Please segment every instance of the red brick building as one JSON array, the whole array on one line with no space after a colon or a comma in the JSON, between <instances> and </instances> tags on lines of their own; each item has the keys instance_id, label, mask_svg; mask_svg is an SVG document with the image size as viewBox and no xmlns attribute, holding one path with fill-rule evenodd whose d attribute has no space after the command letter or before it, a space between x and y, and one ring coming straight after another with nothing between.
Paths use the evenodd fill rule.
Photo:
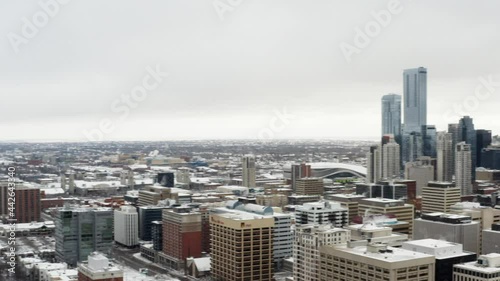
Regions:
<instances>
[{"instance_id":1,"label":"red brick building","mask_svg":"<svg viewBox=\"0 0 500 281\"><path fill-rule=\"evenodd\" d=\"M40 189L28 183L18 180L12 182L6 181L0 182L0 215L5 219L17 219L17 223L29 223L33 221L40 221L41 206L40 199ZM15 188L14 193L14 197L11 197L11 190L9 190L9 183L13 183ZM15 217L10 216L12 208L14 208Z\"/></svg>"},{"instance_id":2,"label":"red brick building","mask_svg":"<svg viewBox=\"0 0 500 281\"><path fill-rule=\"evenodd\" d=\"M191 207L178 207L171 209L165 209L163 212L163 253L160 258L160 262L173 268L183 269L187 257L192 257L196 258L201 257L202 249L202 214L197 211L193 211Z\"/></svg>"}]
</instances>

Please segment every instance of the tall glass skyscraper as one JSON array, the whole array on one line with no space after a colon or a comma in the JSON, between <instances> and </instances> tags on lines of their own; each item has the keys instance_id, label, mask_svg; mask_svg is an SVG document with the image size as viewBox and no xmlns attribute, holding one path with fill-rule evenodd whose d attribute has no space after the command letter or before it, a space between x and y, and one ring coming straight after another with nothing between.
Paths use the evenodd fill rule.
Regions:
<instances>
[{"instance_id":1,"label":"tall glass skyscraper","mask_svg":"<svg viewBox=\"0 0 500 281\"><path fill-rule=\"evenodd\" d=\"M404 118L405 132L420 132L423 125L427 125L427 69L423 67L412 69L405 69L403 75L404 83Z\"/></svg>"},{"instance_id":2,"label":"tall glass skyscraper","mask_svg":"<svg viewBox=\"0 0 500 281\"><path fill-rule=\"evenodd\" d=\"M394 94L389 94L382 97L382 136L392 134L390 135L394 135L396 142L400 143L401 129L401 116L402 118L401 109L401 96Z\"/></svg>"}]
</instances>

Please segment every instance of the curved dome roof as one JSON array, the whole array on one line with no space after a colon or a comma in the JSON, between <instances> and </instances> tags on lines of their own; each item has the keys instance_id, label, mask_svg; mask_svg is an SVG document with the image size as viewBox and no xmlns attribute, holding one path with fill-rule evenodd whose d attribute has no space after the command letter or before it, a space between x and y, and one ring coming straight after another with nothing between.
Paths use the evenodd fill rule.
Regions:
<instances>
[{"instance_id":1,"label":"curved dome roof","mask_svg":"<svg viewBox=\"0 0 500 281\"><path fill-rule=\"evenodd\" d=\"M366 177L367 173L367 169L362 166L352 164L329 162L319 162L315 163L306 163L311 166L312 173L314 177L318 177L325 178L346 173L350 174L354 176L362 177ZM290 171L291 167L291 163L283 166L284 171Z\"/></svg>"}]
</instances>

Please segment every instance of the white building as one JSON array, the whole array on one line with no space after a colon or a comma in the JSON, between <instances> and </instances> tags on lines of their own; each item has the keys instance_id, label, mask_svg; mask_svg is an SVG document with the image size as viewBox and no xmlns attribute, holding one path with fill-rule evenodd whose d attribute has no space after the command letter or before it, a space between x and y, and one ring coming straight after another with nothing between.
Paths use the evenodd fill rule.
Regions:
<instances>
[{"instance_id":1,"label":"white building","mask_svg":"<svg viewBox=\"0 0 500 281\"><path fill-rule=\"evenodd\" d=\"M492 253L493 254L484 255L480 256L477 262L471 262L460 264L454 266L454 272L453 276L455 281L500 281L500 254Z\"/></svg>"},{"instance_id":2,"label":"white building","mask_svg":"<svg viewBox=\"0 0 500 281\"><path fill-rule=\"evenodd\" d=\"M340 203L327 201L321 201L323 202L306 203L301 206L297 206L295 211L296 223L297 225L316 224L322 225L325 224L332 224L336 227L343 227L348 225L349 223L348 209L341 207Z\"/></svg>"},{"instance_id":3,"label":"white building","mask_svg":"<svg viewBox=\"0 0 500 281\"><path fill-rule=\"evenodd\" d=\"M136 208L131 206L122 206L119 210L115 210L114 215L114 237L115 241L125 246L130 247L138 245L138 214Z\"/></svg>"},{"instance_id":4,"label":"white building","mask_svg":"<svg viewBox=\"0 0 500 281\"><path fill-rule=\"evenodd\" d=\"M294 263L293 272L294 281L298 281L311 280L309 281L319 280L319 265L320 255L319 248L324 245L338 245L347 243L350 239L350 231L345 229L335 228L329 225L303 225L296 228L293 256Z\"/></svg>"},{"instance_id":5,"label":"white building","mask_svg":"<svg viewBox=\"0 0 500 281\"><path fill-rule=\"evenodd\" d=\"M390 142L383 146L383 154L382 173L382 178L387 179L399 178L401 173L400 150L400 145L395 142L394 138L391 138Z\"/></svg>"},{"instance_id":6,"label":"white building","mask_svg":"<svg viewBox=\"0 0 500 281\"><path fill-rule=\"evenodd\" d=\"M351 243L345 246L322 246L320 249L320 280L324 281L337 280L347 280L392 281L414 280L425 281L435 281L435 257L431 255L406 250L399 248L389 247L385 244L375 243L370 243L366 245L360 246Z\"/></svg>"},{"instance_id":7,"label":"white building","mask_svg":"<svg viewBox=\"0 0 500 281\"><path fill-rule=\"evenodd\" d=\"M457 187L461 188L462 195L467 195L472 194L472 172L471 168L472 162L471 145L464 143L466 142L462 142L457 144L455 152L455 179Z\"/></svg>"},{"instance_id":8,"label":"white building","mask_svg":"<svg viewBox=\"0 0 500 281\"><path fill-rule=\"evenodd\" d=\"M88 262L80 263L78 266L78 273L86 278L81 280L113 280L113 278L123 278L124 276L123 270L119 268L114 264L109 261L110 260L99 252L95 252L88 256Z\"/></svg>"}]
</instances>

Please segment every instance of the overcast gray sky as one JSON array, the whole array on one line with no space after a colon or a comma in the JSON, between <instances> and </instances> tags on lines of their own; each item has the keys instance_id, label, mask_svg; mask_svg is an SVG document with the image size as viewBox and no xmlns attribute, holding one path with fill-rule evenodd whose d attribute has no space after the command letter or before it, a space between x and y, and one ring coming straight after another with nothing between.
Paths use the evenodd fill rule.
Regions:
<instances>
[{"instance_id":1,"label":"overcast gray sky","mask_svg":"<svg viewBox=\"0 0 500 281\"><path fill-rule=\"evenodd\" d=\"M428 68L428 122L442 130L462 113L453 106L472 101L464 112L474 117L477 128L492 129L497 135L500 131L498 112L500 101L500 86L474 100L475 89L481 84L479 77L489 77L500 82L500 2L496 0L486 1L440 0L400 1L399 13L393 13L389 22L347 61L340 48L342 42L355 46L356 27L362 30L374 19L373 12L388 11L388 1L280 0L163 0L64 0L70 3L51 6L52 15L44 22L42 6L35 1L0 1L0 113L1 140L86 140L85 131L98 130L101 120L111 120L113 128L102 134L104 140L146 140L224 138L257 138L263 135L278 138L303 138L372 139L380 135L380 98L387 93L402 94L402 69L423 66ZM121 95L127 95L149 75L148 67L170 73L141 102L137 102L126 117L112 108L113 103L120 103ZM294 116L285 124L276 121L276 111L284 111ZM27 33L25 17L32 24L34 15L40 27L36 32ZM213 5L223 8L217 12Z\"/></svg>"}]
</instances>

